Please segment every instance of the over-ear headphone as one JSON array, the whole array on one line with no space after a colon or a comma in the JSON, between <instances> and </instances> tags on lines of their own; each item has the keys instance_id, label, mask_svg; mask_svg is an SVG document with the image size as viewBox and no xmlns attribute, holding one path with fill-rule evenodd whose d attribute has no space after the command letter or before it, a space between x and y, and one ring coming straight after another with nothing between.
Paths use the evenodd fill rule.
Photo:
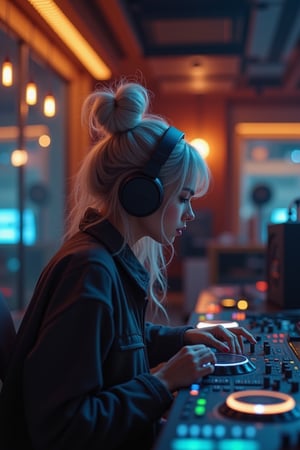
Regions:
<instances>
[{"instance_id":1,"label":"over-ear headphone","mask_svg":"<svg viewBox=\"0 0 300 450\"><path fill-rule=\"evenodd\" d=\"M143 170L133 173L122 182L119 191L119 199L124 209L131 215L138 217L142 217L150 215L158 209L162 203L164 191L162 183L158 176L161 168L167 160L177 143L184 137L184 133L174 127L169 127L162 136L150 159Z\"/></svg>"}]
</instances>

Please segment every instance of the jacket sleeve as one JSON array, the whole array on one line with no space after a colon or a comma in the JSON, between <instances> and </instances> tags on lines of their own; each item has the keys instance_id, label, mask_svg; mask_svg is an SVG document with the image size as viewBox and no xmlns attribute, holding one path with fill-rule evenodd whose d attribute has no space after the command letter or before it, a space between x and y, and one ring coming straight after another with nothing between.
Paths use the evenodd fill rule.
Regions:
<instances>
[{"instance_id":1,"label":"jacket sleeve","mask_svg":"<svg viewBox=\"0 0 300 450\"><path fill-rule=\"evenodd\" d=\"M150 367L155 367L156 365L169 359L176 353L177 353L184 344L183 338L185 331L194 327L190 326L183 326L171 327L162 325L158 325L152 324L148 322L145 327L145 331L148 353Z\"/></svg>"},{"instance_id":2,"label":"jacket sleeve","mask_svg":"<svg viewBox=\"0 0 300 450\"><path fill-rule=\"evenodd\" d=\"M110 275L96 264L86 269L82 262L76 267L68 270L65 276L60 276L60 281L52 294L50 306L35 345L25 360L23 381L25 406L27 422L34 448L38 450L88 449L93 450L118 448L124 443L138 439L139 434L146 435L152 430L154 421L158 420L170 405L173 397L159 381L149 373L140 373L117 384L107 385L108 374L104 373L103 364L113 344L114 326L113 312L107 300L112 294L113 285Z\"/></svg>"}]
</instances>

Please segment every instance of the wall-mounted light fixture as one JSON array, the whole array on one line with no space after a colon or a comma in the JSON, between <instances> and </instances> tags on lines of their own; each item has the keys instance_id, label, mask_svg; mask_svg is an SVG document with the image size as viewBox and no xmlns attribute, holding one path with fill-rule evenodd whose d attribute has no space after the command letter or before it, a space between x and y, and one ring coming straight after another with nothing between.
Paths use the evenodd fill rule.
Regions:
<instances>
[{"instance_id":1,"label":"wall-mounted light fixture","mask_svg":"<svg viewBox=\"0 0 300 450\"><path fill-rule=\"evenodd\" d=\"M209 144L204 139L200 138L195 138L190 142L199 152L204 159L209 155L210 149Z\"/></svg>"}]
</instances>

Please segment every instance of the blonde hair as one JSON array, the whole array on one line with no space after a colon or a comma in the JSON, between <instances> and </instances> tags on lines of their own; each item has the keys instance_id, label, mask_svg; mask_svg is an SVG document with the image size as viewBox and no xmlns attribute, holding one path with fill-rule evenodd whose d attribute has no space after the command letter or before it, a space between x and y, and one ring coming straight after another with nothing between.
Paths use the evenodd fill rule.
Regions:
<instances>
[{"instance_id":1,"label":"blonde hair","mask_svg":"<svg viewBox=\"0 0 300 450\"><path fill-rule=\"evenodd\" d=\"M149 113L150 99L150 94L142 84L121 79L117 84L96 90L88 96L83 105L82 114L83 119L88 126L94 143L84 159L74 181L74 188L72 194L72 208L67 219L66 239L78 231L79 224L87 207L93 207L103 213L100 220L104 220L111 217L115 223L121 223L124 231L124 245L133 242L129 225L128 214L121 205L119 199L119 189L124 179L138 170L142 170L161 137L169 126L166 120L160 116ZM161 225L163 234L163 222L164 212L169 202L181 192L187 178L197 179L197 187L196 196L205 195L209 185L209 171L205 162L195 148L182 139L176 145L167 161L160 170L159 177L165 189L171 193L164 206ZM167 257L165 246L149 237L144 237L131 247L141 264L146 268L150 275L149 292L149 298L163 309L161 304L166 295L167 289L167 266L174 254L173 244L169 243L169 257Z\"/></svg>"}]
</instances>

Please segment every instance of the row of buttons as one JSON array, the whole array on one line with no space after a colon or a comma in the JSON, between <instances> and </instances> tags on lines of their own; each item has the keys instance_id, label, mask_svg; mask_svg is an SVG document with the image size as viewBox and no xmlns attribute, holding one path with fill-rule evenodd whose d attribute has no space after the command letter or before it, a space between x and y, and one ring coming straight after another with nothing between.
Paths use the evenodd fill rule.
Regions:
<instances>
[{"instance_id":1,"label":"row of buttons","mask_svg":"<svg viewBox=\"0 0 300 450\"><path fill-rule=\"evenodd\" d=\"M255 426L251 425L242 426L240 425L235 425L228 427L222 424L199 424L195 423L189 424L183 423L179 423L176 427L176 437L193 437L212 438L221 439L225 437L238 438L252 439L256 437L256 430Z\"/></svg>"}]
</instances>

